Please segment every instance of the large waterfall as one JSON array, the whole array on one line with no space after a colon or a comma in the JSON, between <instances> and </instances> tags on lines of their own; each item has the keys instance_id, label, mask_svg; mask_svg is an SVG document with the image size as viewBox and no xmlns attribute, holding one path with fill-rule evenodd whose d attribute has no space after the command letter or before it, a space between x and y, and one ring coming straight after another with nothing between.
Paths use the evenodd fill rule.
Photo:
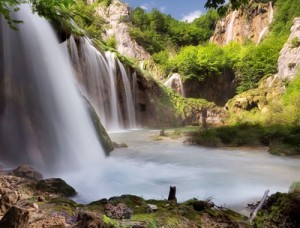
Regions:
<instances>
[{"instance_id":1,"label":"large waterfall","mask_svg":"<svg viewBox=\"0 0 300 228\"><path fill-rule=\"evenodd\" d=\"M25 22L18 26L18 31L13 30L7 26L6 21L2 19L0 34L3 45L0 45L3 49L0 54L2 74L0 75L1 83L5 99L1 101L2 112L0 114L0 136L1 160L11 164L28 163L43 171L61 171L65 169L75 169L95 163L100 163L104 156L103 150L98 140L84 103L75 85L73 68L71 62L65 55L49 23L44 19L32 14L29 5L22 5L21 10L12 16L17 19Z\"/></svg>"},{"instance_id":2,"label":"large waterfall","mask_svg":"<svg viewBox=\"0 0 300 228\"><path fill-rule=\"evenodd\" d=\"M77 77L80 85L82 85L82 92L90 101L96 110L106 129L110 131L114 131L126 128L136 128L135 106L134 97L135 79L134 75L129 75L126 71L123 65L115 56L114 52L108 52L102 53L96 49L88 38L79 38L75 41L72 35L69 40L69 47L73 62L77 71Z\"/></svg>"}]
</instances>

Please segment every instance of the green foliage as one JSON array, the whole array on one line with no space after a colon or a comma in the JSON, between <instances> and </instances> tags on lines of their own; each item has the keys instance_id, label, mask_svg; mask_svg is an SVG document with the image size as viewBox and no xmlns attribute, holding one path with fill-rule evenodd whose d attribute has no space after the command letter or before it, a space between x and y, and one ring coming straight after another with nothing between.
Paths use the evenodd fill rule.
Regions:
<instances>
[{"instance_id":1,"label":"green foliage","mask_svg":"<svg viewBox=\"0 0 300 228\"><path fill-rule=\"evenodd\" d=\"M84 0L76 0L76 4L74 4L69 8L71 15L72 19L75 21L78 26L79 27L86 31L87 35L91 38L94 38L99 39L101 36L103 29L104 20L99 16L95 14L98 3L89 4Z\"/></svg>"},{"instance_id":2,"label":"green foliage","mask_svg":"<svg viewBox=\"0 0 300 228\"><path fill-rule=\"evenodd\" d=\"M286 39L289 34L293 21L294 18L300 16L300 1L298 0L277 0L275 3L276 10L275 19L272 28L272 33L276 36L284 36L286 37Z\"/></svg>"},{"instance_id":3,"label":"green foliage","mask_svg":"<svg viewBox=\"0 0 300 228\"><path fill-rule=\"evenodd\" d=\"M216 11L210 10L206 14L197 19L192 23L182 22L177 20L173 18L169 15L164 14L155 9L148 13L139 7L132 12L131 16L131 20L134 27L130 31L130 36L134 39L150 53L152 54L160 52L165 50L171 47L179 47L189 45L197 45L204 42L208 40L212 34L214 29L215 23L218 17Z\"/></svg>"},{"instance_id":4,"label":"green foliage","mask_svg":"<svg viewBox=\"0 0 300 228\"><path fill-rule=\"evenodd\" d=\"M224 126L216 128L194 132L190 140L194 143L201 145L208 146L270 146L270 152L278 154L300 154L300 127L298 127L287 125L279 125L265 126L260 124L238 123L231 126Z\"/></svg>"},{"instance_id":5,"label":"green foliage","mask_svg":"<svg viewBox=\"0 0 300 228\"><path fill-rule=\"evenodd\" d=\"M292 39L291 42L291 46L292 48L296 48L300 46L300 42L298 38L296 37Z\"/></svg>"},{"instance_id":6,"label":"green foliage","mask_svg":"<svg viewBox=\"0 0 300 228\"><path fill-rule=\"evenodd\" d=\"M8 24L11 28L16 29L16 28L15 24L20 23L23 21L16 20L12 18L11 19L10 13L10 9L15 10L13 11L17 11L19 10L18 5L25 2L25 0L1 0L0 3L0 16L3 15L6 20Z\"/></svg>"},{"instance_id":7,"label":"green foliage","mask_svg":"<svg viewBox=\"0 0 300 228\"><path fill-rule=\"evenodd\" d=\"M113 36L109 37L106 41L106 45L111 48L116 49L117 43L116 38Z\"/></svg>"}]
</instances>

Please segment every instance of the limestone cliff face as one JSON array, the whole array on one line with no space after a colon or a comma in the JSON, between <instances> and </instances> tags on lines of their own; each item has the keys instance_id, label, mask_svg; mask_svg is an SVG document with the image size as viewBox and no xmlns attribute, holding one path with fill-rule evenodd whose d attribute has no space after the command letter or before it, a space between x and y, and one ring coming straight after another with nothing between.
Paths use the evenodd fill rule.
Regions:
<instances>
[{"instance_id":1,"label":"limestone cliff face","mask_svg":"<svg viewBox=\"0 0 300 228\"><path fill-rule=\"evenodd\" d=\"M232 111L236 113L245 110L249 111L256 108L263 113L267 113L269 104L273 103L279 100L281 95L285 90L285 81L289 81L293 80L296 76L300 66L300 18L295 18L293 25L291 29L291 33L287 41L281 51L278 61L278 73L267 78L262 80L259 84L258 88L245 92L234 97L231 101L227 103L226 107Z\"/></svg>"},{"instance_id":2,"label":"limestone cliff face","mask_svg":"<svg viewBox=\"0 0 300 228\"><path fill-rule=\"evenodd\" d=\"M224 45L232 41L236 41L241 43L247 40L250 40L256 43L260 43L264 35L268 32L268 28L273 19L273 7L272 2L266 4L260 3L251 3L248 7L230 12L228 15L219 20L216 26L216 30L210 40L212 42L220 45Z\"/></svg>"},{"instance_id":3,"label":"limestone cliff face","mask_svg":"<svg viewBox=\"0 0 300 228\"><path fill-rule=\"evenodd\" d=\"M117 50L122 54L128 57L134 58L140 60L145 60L150 58L150 55L140 46L133 40L131 38L129 34L129 27L128 23L131 11L128 5L123 3L117 0L112 0L112 3L107 7L97 7L97 14L103 18L106 22L107 26L103 35L103 39L106 40L111 37L115 38L117 42Z\"/></svg>"},{"instance_id":4,"label":"limestone cliff face","mask_svg":"<svg viewBox=\"0 0 300 228\"><path fill-rule=\"evenodd\" d=\"M281 80L283 81L287 80L291 80L295 77L300 65L300 17L294 19L294 23L291 29L291 33L288 39L280 53L280 56L278 60L278 72L276 76L277 77Z\"/></svg>"}]
</instances>

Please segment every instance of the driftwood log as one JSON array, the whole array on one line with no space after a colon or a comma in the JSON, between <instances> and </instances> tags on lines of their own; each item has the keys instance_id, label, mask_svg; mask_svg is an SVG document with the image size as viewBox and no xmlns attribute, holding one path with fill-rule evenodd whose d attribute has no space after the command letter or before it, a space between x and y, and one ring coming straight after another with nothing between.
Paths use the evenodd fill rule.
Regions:
<instances>
[{"instance_id":1,"label":"driftwood log","mask_svg":"<svg viewBox=\"0 0 300 228\"><path fill-rule=\"evenodd\" d=\"M252 212L249 220L250 224L251 224L255 217L256 217L257 213L261 208L267 199L268 197L269 190L266 190L260 202L254 211Z\"/></svg>"},{"instance_id":2,"label":"driftwood log","mask_svg":"<svg viewBox=\"0 0 300 228\"><path fill-rule=\"evenodd\" d=\"M177 203L176 192L176 186L170 186L169 194L168 199L168 201L176 201Z\"/></svg>"}]
</instances>

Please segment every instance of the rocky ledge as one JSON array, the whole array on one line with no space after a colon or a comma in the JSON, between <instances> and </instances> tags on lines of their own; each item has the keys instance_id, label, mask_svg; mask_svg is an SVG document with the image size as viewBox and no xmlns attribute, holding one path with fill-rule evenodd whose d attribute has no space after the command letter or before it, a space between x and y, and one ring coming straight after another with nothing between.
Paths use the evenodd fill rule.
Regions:
<instances>
[{"instance_id":1,"label":"rocky ledge","mask_svg":"<svg viewBox=\"0 0 300 228\"><path fill-rule=\"evenodd\" d=\"M287 194L276 193L269 198L263 208L254 221L251 226L248 222L248 218L230 210L225 208L216 206L210 201L201 201L194 199L182 203L178 203L174 200L145 200L141 197L130 195L125 195L108 199L103 199L84 205L78 204L66 196L73 196L77 193L72 187L59 178L43 179L41 174L29 166L21 166L16 169L11 171L0 171L0 227L59 227L85 228L90 227L202 227L263 227L269 226L275 227L299 227L299 204L300 194L298 190L299 185L294 185L291 193Z\"/></svg>"}]
</instances>

